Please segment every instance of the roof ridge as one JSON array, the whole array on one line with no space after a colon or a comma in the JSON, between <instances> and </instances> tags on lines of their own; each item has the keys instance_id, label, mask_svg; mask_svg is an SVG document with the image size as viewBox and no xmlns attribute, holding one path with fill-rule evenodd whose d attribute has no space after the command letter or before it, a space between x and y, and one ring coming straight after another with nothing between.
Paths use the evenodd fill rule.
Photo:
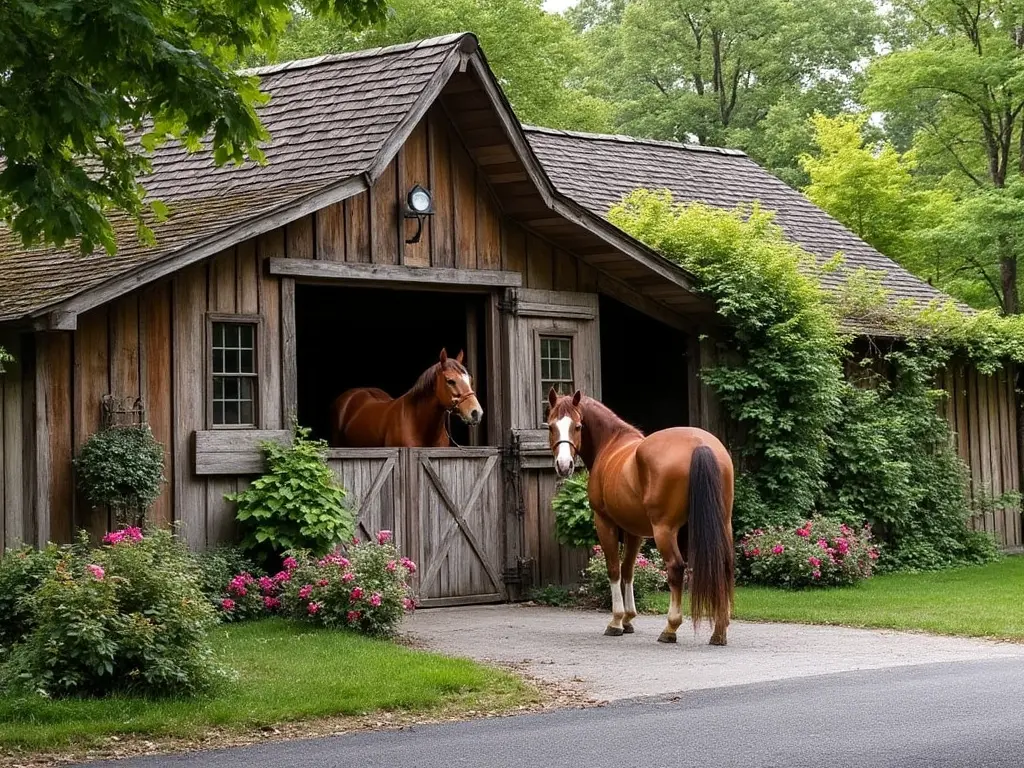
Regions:
<instances>
[{"instance_id":1,"label":"roof ridge","mask_svg":"<svg viewBox=\"0 0 1024 768\"><path fill-rule=\"evenodd\" d=\"M383 56L421 48L446 46L458 43L468 52L475 50L478 45L478 40L472 32L459 32L436 37L388 46L370 48L289 61L238 70L239 74L261 76L286 71L310 68L335 62Z\"/></svg>"},{"instance_id":2,"label":"roof ridge","mask_svg":"<svg viewBox=\"0 0 1024 768\"><path fill-rule=\"evenodd\" d=\"M558 129L523 124L524 132L542 133L552 135L559 135L590 140L608 141L669 147L682 150L734 156L748 157L746 153L737 149L721 147L714 147L703 145L636 137L620 134L606 134Z\"/></svg>"}]
</instances>

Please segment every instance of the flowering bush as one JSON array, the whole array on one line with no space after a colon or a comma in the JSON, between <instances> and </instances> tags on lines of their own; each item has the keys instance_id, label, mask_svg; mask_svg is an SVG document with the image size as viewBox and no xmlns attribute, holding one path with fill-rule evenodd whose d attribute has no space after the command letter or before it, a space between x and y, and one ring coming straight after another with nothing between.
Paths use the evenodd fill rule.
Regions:
<instances>
[{"instance_id":1,"label":"flowering bush","mask_svg":"<svg viewBox=\"0 0 1024 768\"><path fill-rule=\"evenodd\" d=\"M192 561L183 544L168 531L155 530L144 535L135 531L112 537L100 548L89 550L83 545L59 549L59 556L27 603L32 615L32 630L13 650L2 674L3 687L23 687L49 694L100 695L125 689L158 696L197 692L211 687L223 674L214 661L206 633L216 622L215 614L199 588Z\"/></svg>"},{"instance_id":2,"label":"flowering bush","mask_svg":"<svg viewBox=\"0 0 1024 768\"><path fill-rule=\"evenodd\" d=\"M330 627L347 627L372 636L388 636L393 634L405 613L414 610L415 602L407 582L409 576L416 571L416 564L407 557L401 557L392 542L390 531L381 531L374 542L351 544L344 553L335 552L319 558L307 553L296 553L286 560L288 578L282 582L281 597L282 610L293 617Z\"/></svg>"},{"instance_id":3,"label":"flowering bush","mask_svg":"<svg viewBox=\"0 0 1024 768\"><path fill-rule=\"evenodd\" d=\"M841 522L817 516L797 528L777 527L756 530L740 539L737 561L738 576L748 583L794 588L851 585L871 575L879 551L873 546L869 526L857 530Z\"/></svg>"},{"instance_id":4,"label":"flowering bush","mask_svg":"<svg viewBox=\"0 0 1024 768\"><path fill-rule=\"evenodd\" d=\"M667 588L667 579L662 558L656 551L649 555L639 554L635 562L634 575L634 595L638 609L645 610L649 597ZM611 594L609 586L606 560L600 545L592 547L592 555L584 572L583 594L587 601L607 609L611 610Z\"/></svg>"},{"instance_id":5,"label":"flowering bush","mask_svg":"<svg viewBox=\"0 0 1024 768\"><path fill-rule=\"evenodd\" d=\"M54 569L61 556L60 548L52 544L40 551L27 547L8 551L0 557L0 630L0 661L4 658L13 646L24 639L34 625L34 616L29 599Z\"/></svg>"}]
</instances>

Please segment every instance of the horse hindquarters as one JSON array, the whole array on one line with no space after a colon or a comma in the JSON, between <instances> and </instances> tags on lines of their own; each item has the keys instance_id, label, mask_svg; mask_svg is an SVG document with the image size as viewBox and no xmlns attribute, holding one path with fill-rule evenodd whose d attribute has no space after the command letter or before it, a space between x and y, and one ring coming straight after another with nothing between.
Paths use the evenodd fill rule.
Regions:
<instances>
[{"instance_id":1,"label":"horse hindquarters","mask_svg":"<svg viewBox=\"0 0 1024 768\"><path fill-rule=\"evenodd\" d=\"M691 616L695 629L703 618L714 620L714 626L711 644L725 645L733 592L733 546L723 485L723 473L712 447L704 445L693 450L690 468L688 510L688 559L691 570L690 590Z\"/></svg>"}]
</instances>

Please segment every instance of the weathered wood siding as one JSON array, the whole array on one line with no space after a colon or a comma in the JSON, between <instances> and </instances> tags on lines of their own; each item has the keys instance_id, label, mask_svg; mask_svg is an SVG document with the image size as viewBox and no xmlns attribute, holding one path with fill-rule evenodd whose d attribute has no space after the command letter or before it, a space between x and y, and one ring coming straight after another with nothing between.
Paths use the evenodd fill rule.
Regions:
<instances>
[{"instance_id":1,"label":"weathered wood siding","mask_svg":"<svg viewBox=\"0 0 1024 768\"><path fill-rule=\"evenodd\" d=\"M0 346L15 357L14 363L5 363L5 373L0 373L0 551L36 541L34 506L33 462L34 458L34 389L32 375L32 348L28 337L12 334L0 336Z\"/></svg>"},{"instance_id":2,"label":"weathered wood siding","mask_svg":"<svg viewBox=\"0 0 1024 768\"><path fill-rule=\"evenodd\" d=\"M955 363L942 376L940 382L948 395L941 408L954 436L959 454L970 468L971 493L979 500L991 499L1008 492L1020 490L1020 465L1016 416L1017 398L1014 390L1015 370L1003 370L992 376L981 375L975 368ZM1003 509L990 509L974 516L971 524L977 529L992 533L1003 548L1014 549L1023 547L1021 512L1017 506Z\"/></svg>"}]
</instances>

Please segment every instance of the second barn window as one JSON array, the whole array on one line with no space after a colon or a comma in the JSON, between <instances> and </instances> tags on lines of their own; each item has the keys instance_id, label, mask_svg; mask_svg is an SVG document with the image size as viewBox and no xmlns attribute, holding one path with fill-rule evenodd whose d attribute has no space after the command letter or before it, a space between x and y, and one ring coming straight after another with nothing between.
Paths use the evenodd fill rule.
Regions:
<instances>
[{"instance_id":1,"label":"second barn window","mask_svg":"<svg viewBox=\"0 0 1024 768\"><path fill-rule=\"evenodd\" d=\"M548 408L548 392L553 387L559 395L570 395L575 391L572 354L573 340L571 336L540 336L540 374L541 394L540 401L542 405L541 419L542 423L546 421Z\"/></svg>"},{"instance_id":2,"label":"second barn window","mask_svg":"<svg viewBox=\"0 0 1024 768\"><path fill-rule=\"evenodd\" d=\"M258 319L213 318L210 325L211 337L211 427L255 427L258 422L258 388L257 341Z\"/></svg>"}]
</instances>

